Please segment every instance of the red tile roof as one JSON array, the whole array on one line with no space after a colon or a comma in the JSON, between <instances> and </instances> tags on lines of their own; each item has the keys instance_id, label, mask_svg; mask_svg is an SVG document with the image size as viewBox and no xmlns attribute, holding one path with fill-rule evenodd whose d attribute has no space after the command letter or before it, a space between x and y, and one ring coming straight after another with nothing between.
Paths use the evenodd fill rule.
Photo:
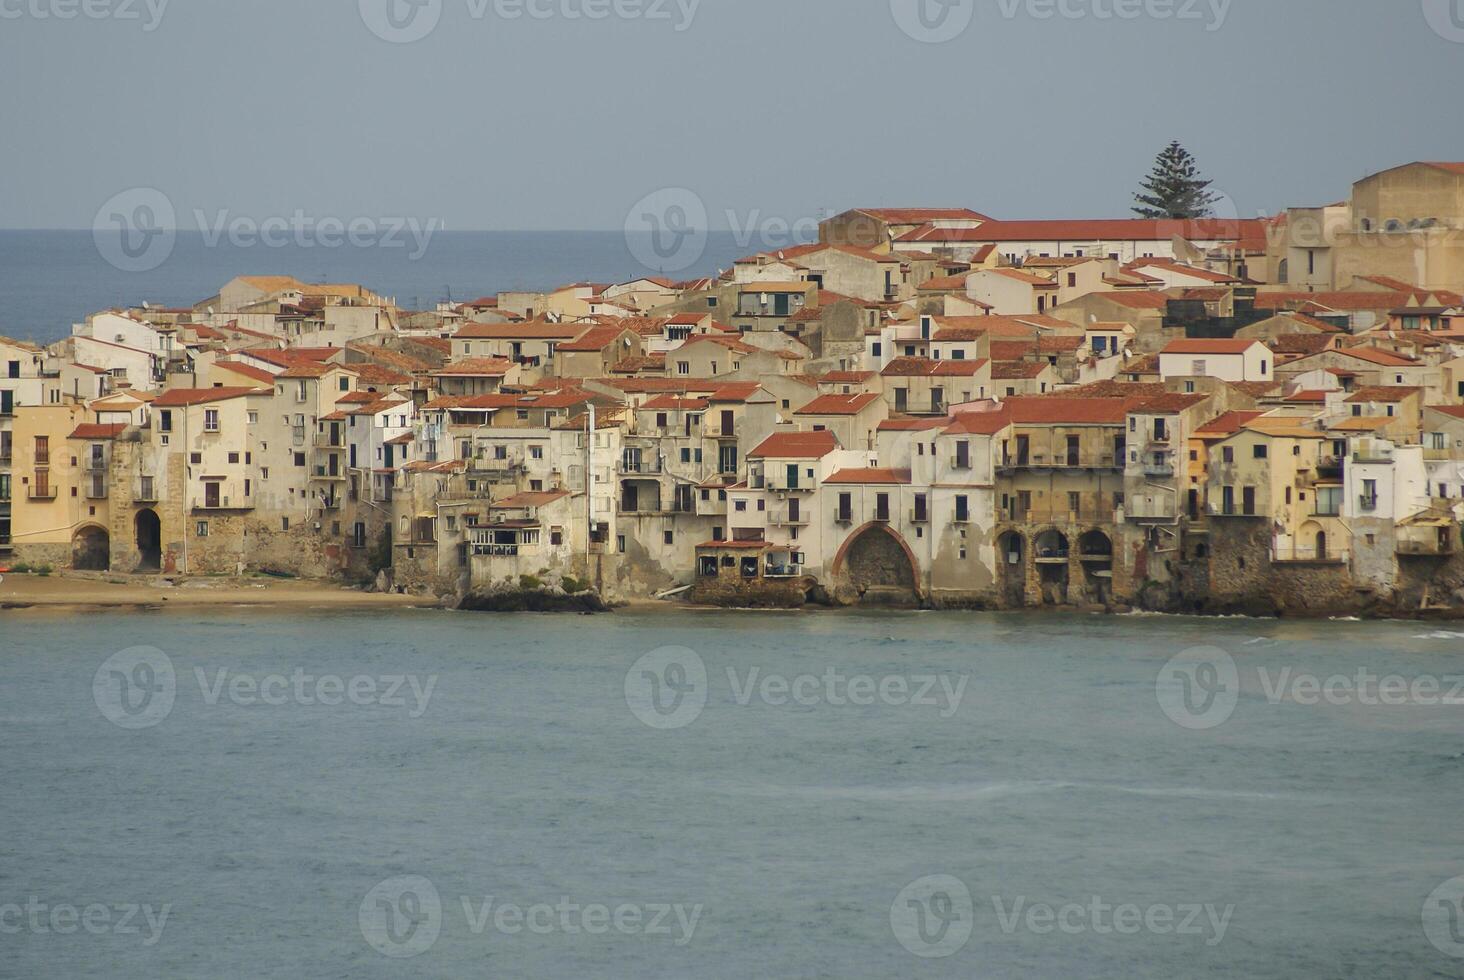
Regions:
<instances>
[{"instance_id":1,"label":"red tile roof","mask_svg":"<svg viewBox=\"0 0 1464 980\"><path fill-rule=\"evenodd\" d=\"M1172 341L1160 352L1164 354L1189 354L1232 355L1245 353L1255 346L1265 346L1261 341L1252 339L1213 339L1191 338Z\"/></svg>"},{"instance_id":2,"label":"red tile roof","mask_svg":"<svg viewBox=\"0 0 1464 980\"><path fill-rule=\"evenodd\" d=\"M858 468L856 469L842 469L837 471L824 481L825 485L907 485L911 483L911 471L886 468Z\"/></svg>"},{"instance_id":3,"label":"red tile roof","mask_svg":"<svg viewBox=\"0 0 1464 980\"><path fill-rule=\"evenodd\" d=\"M70 434L69 438L76 439L101 440L114 438L128 426L124 423L104 424L84 423L77 426L75 430Z\"/></svg>"},{"instance_id":4,"label":"red tile roof","mask_svg":"<svg viewBox=\"0 0 1464 980\"><path fill-rule=\"evenodd\" d=\"M789 458L812 459L822 458L839 448L838 441L832 432L826 431L816 432L782 432L771 435L749 454L749 458Z\"/></svg>"},{"instance_id":5,"label":"red tile roof","mask_svg":"<svg viewBox=\"0 0 1464 980\"><path fill-rule=\"evenodd\" d=\"M217 387L213 388L176 388L165 391L152 402L153 408L175 408L208 403L264 393L261 389L250 387Z\"/></svg>"},{"instance_id":6,"label":"red tile roof","mask_svg":"<svg viewBox=\"0 0 1464 980\"><path fill-rule=\"evenodd\" d=\"M856 393L847 395L839 394L828 394L816 398L796 411L795 415L841 415L854 416L870 405L880 401L880 395L871 393Z\"/></svg>"}]
</instances>

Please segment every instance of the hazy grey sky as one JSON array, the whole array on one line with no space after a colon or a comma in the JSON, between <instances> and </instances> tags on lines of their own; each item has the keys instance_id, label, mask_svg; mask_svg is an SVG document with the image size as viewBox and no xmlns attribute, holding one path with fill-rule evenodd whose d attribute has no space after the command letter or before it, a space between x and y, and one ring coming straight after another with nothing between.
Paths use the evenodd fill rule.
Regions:
<instances>
[{"instance_id":1,"label":"hazy grey sky","mask_svg":"<svg viewBox=\"0 0 1464 980\"><path fill-rule=\"evenodd\" d=\"M176 204L181 228L206 216L412 217L458 230L620 228L633 203L659 188L685 186L700 195L718 227L726 211L795 220L854 205L965 205L1003 218L1125 216L1134 186L1167 139L1182 140L1243 214L1341 198L1363 173L1415 159L1464 159L1456 102L1464 83L1464 0L1451 20L1448 0L1124 0L1030 0L976 0L971 24L961 0L486 0L170 0L115 0L0 0L0 83L6 91L0 157L0 228L89 228L100 204L128 187L156 186ZM410 44L382 40L422 31L436 17L436 29ZM946 43L923 43L911 36L958 32Z\"/></svg>"}]
</instances>

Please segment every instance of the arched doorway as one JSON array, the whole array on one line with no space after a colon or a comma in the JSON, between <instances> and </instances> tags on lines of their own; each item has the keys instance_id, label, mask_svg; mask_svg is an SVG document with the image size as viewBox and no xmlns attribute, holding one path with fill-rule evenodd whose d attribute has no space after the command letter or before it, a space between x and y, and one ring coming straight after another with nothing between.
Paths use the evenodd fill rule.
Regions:
<instances>
[{"instance_id":1,"label":"arched doorway","mask_svg":"<svg viewBox=\"0 0 1464 980\"><path fill-rule=\"evenodd\" d=\"M1328 540L1326 532L1319 530L1315 536L1315 552L1317 560L1322 561L1327 560L1329 556L1328 551Z\"/></svg>"},{"instance_id":2,"label":"arched doorway","mask_svg":"<svg viewBox=\"0 0 1464 980\"><path fill-rule=\"evenodd\" d=\"M1003 599L1008 605L1021 606L1025 601L1026 567L1025 561L1026 551L1024 538L1017 531L1008 531L999 537L997 543L997 573Z\"/></svg>"},{"instance_id":3,"label":"arched doorway","mask_svg":"<svg viewBox=\"0 0 1464 980\"><path fill-rule=\"evenodd\" d=\"M1046 605L1060 605L1068 603L1069 567L1070 548L1068 538L1057 529L1050 529L1037 536L1034 542L1034 560L1038 567L1042 603Z\"/></svg>"},{"instance_id":4,"label":"arched doorway","mask_svg":"<svg viewBox=\"0 0 1464 980\"><path fill-rule=\"evenodd\" d=\"M1113 572L1114 550L1112 541L1107 534L1100 530L1094 529L1083 534L1079 540L1079 557L1084 571L1085 587L1092 601L1106 603L1110 597Z\"/></svg>"},{"instance_id":5,"label":"arched doorway","mask_svg":"<svg viewBox=\"0 0 1464 980\"><path fill-rule=\"evenodd\" d=\"M920 601L919 576L912 553L902 538L884 523L874 523L866 526L851 536L835 558L833 570L840 583L853 589L862 603L906 605Z\"/></svg>"},{"instance_id":6,"label":"arched doorway","mask_svg":"<svg viewBox=\"0 0 1464 980\"><path fill-rule=\"evenodd\" d=\"M140 557L138 571L158 571L161 567L161 531L160 520L156 512L150 509L145 509L138 512L135 518L135 544Z\"/></svg>"},{"instance_id":7,"label":"arched doorway","mask_svg":"<svg viewBox=\"0 0 1464 980\"><path fill-rule=\"evenodd\" d=\"M110 540L108 532L102 527L95 525L87 525L77 530L73 536L72 545L72 568L76 570L107 571L110 567Z\"/></svg>"}]
</instances>

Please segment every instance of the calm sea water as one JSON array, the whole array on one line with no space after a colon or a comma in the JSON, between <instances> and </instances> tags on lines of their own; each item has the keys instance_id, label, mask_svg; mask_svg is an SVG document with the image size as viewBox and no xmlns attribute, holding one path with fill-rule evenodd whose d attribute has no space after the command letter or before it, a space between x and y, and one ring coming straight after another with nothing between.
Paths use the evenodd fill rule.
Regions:
<instances>
[{"instance_id":1,"label":"calm sea water","mask_svg":"<svg viewBox=\"0 0 1464 980\"><path fill-rule=\"evenodd\" d=\"M542 289L576 281L620 281L657 272L635 260L622 232L437 232L419 259L409 236L401 238L407 247L303 247L294 243L279 247L233 244L225 235L212 244L198 231L180 232L170 255L157 269L138 273L122 272L102 259L90 231L0 231L0 334L48 343L70 334L71 326L97 310L146 302L162 306L189 306L212 295L234 276L246 274L289 274L307 282L359 282L411 309L429 309L447 298L462 301L510 289ZM704 252L694 267L671 276L678 279L714 274L741 256L759 248L728 232L710 232Z\"/></svg>"},{"instance_id":2,"label":"calm sea water","mask_svg":"<svg viewBox=\"0 0 1464 980\"><path fill-rule=\"evenodd\" d=\"M1429 940L1421 914L1431 891L1464 870L1464 718L1459 707L1270 702L1265 688L1296 676L1464 674L1464 635L1412 624L922 614L780 615L650 612L593 618L224 611L185 614L4 614L0 621L0 945L0 975L22 977L928 977L1461 976L1464 966ZM1225 723L1205 729L1176 725L1161 707L1155 679L1177 652L1203 643L1229 652L1243 692ZM1150 919L1135 934L1115 929L1111 909L1128 904ZM604 906L612 922L561 906ZM922 677L947 679L920 699ZM844 703L875 689L874 704Z\"/></svg>"}]
</instances>

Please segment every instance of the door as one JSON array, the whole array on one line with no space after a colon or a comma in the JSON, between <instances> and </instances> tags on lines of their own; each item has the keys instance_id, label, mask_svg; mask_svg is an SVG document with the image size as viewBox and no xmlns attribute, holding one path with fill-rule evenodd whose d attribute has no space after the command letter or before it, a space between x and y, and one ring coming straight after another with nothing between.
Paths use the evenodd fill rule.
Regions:
<instances>
[{"instance_id":1,"label":"door","mask_svg":"<svg viewBox=\"0 0 1464 980\"><path fill-rule=\"evenodd\" d=\"M799 468L797 464L788 464L786 468L786 485L789 490L798 489L799 485Z\"/></svg>"},{"instance_id":2,"label":"door","mask_svg":"<svg viewBox=\"0 0 1464 980\"><path fill-rule=\"evenodd\" d=\"M730 410L723 410L721 413L721 435L726 436L731 436L735 434L735 429L734 412Z\"/></svg>"},{"instance_id":3,"label":"door","mask_svg":"<svg viewBox=\"0 0 1464 980\"><path fill-rule=\"evenodd\" d=\"M1076 436L1068 436L1066 440L1066 450L1067 466L1074 467L1080 465L1080 437Z\"/></svg>"},{"instance_id":4,"label":"door","mask_svg":"<svg viewBox=\"0 0 1464 980\"><path fill-rule=\"evenodd\" d=\"M1017 466L1026 466L1029 462L1029 437L1025 436L1017 436Z\"/></svg>"},{"instance_id":5,"label":"door","mask_svg":"<svg viewBox=\"0 0 1464 980\"><path fill-rule=\"evenodd\" d=\"M209 482L204 484L205 494L205 507L215 509L220 508L220 484L217 482Z\"/></svg>"}]
</instances>

